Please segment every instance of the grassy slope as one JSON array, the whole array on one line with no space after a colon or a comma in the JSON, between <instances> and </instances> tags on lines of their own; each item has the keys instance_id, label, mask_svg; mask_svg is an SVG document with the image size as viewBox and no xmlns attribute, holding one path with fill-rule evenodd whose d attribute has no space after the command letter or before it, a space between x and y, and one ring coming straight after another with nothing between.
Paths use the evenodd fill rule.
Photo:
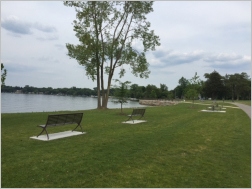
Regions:
<instances>
[{"instance_id":1,"label":"grassy slope","mask_svg":"<svg viewBox=\"0 0 252 189\"><path fill-rule=\"evenodd\" d=\"M147 107L145 118L148 122L135 125L122 124L126 117L119 114L120 110L110 110L106 111L92 110L84 111L84 117L82 123L83 129L87 134L46 142L28 138L39 133L40 129L36 125L45 123L48 113L2 114L2 179L2 187L94 187L98 188L103 187L182 187L240 187L251 187L251 129L250 120L243 110L228 108L226 113L210 113L198 112L206 106L196 105L193 110L189 104L180 104L175 106L163 107ZM49 133L70 130L73 125L48 129ZM131 113L132 109L124 109L125 114Z\"/></svg>"}]
</instances>

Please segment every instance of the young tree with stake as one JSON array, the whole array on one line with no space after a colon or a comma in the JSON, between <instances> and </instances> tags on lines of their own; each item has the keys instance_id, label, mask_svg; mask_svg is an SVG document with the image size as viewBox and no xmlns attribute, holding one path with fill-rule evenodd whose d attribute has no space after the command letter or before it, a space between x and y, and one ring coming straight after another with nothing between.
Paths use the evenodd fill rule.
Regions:
<instances>
[{"instance_id":1,"label":"young tree with stake","mask_svg":"<svg viewBox=\"0 0 252 189\"><path fill-rule=\"evenodd\" d=\"M116 100L113 101L116 103L120 103L121 107L121 114L122 112L122 106L124 103L128 103L127 102L129 91L128 92L129 84L132 82L126 81L127 82L122 82L117 79L114 80L117 82L119 82L119 86L115 86L116 88L115 95L114 95L116 99Z\"/></svg>"}]
</instances>

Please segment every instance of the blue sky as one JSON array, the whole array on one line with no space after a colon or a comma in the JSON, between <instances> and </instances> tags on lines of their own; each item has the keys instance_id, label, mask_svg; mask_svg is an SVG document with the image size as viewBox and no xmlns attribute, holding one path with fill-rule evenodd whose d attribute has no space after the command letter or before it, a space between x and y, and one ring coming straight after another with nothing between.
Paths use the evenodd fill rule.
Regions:
<instances>
[{"instance_id":1,"label":"blue sky","mask_svg":"<svg viewBox=\"0 0 252 189\"><path fill-rule=\"evenodd\" d=\"M205 81L204 74L213 72L215 70L222 75L245 72L251 77L251 1L156 1L153 6L154 11L147 16L148 19L151 23L151 27L160 38L161 46L157 47L155 51L149 51L146 55L150 65L149 69L151 72L148 79L142 79L131 74L130 68L126 67L126 76L120 79L122 81L130 81L139 85L147 86L149 83L158 87L162 84L166 84L169 90L173 89L178 85L178 81L182 76L189 79L197 72L201 79ZM7 73L6 85L23 87L26 85L37 87L48 87L59 88L76 86L82 88L91 88L96 87L96 83L86 77L84 68L78 64L76 60L70 59L67 55L66 43L78 44L78 40L75 36L72 23L75 18L75 12L74 8L64 6L62 1L1 1L1 62L4 63ZM113 79L119 79L119 76L115 75Z\"/></svg>"}]
</instances>

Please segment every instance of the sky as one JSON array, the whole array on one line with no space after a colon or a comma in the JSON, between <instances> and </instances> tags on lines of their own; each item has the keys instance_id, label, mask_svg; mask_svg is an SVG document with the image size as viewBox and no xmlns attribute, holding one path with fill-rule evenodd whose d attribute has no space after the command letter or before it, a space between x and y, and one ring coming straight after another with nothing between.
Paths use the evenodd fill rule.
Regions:
<instances>
[{"instance_id":1,"label":"sky","mask_svg":"<svg viewBox=\"0 0 252 189\"><path fill-rule=\"evenodd\" d=\"M126 71L125 77L121 78L115 73L114 79L118 79L123 82L129 81L140 86L154 85L160 88L160 84L165 84L169 90L173 90L179 84L178 82L181 77L190 79L197 73L201 80L205 80L204 74L216 71L222 75L246 72L251 78L251 1L155 1L153 5L154 11L147 15L147 19L151 24L151 28L160 38L161 45L157 47L155 51L150 51L146 53L147 60L149 64L150 75L147 79L136 77L132 74L129 67L125 67ZM1 1L1 61L7 70L7 77L5 83L8 86L18 86L23 87L27 85L35 87L69 88L74 86L80 88L88 88L93 89L96 85L96 81L93 81L87 77L84 67L78 64L75 59L70 59L67 53L66 43L75 44L79 44L74 32L72 23L76 18L76 13L73 7L68 7L64 6L62 1Z\"/></svg>"}]
</instances>

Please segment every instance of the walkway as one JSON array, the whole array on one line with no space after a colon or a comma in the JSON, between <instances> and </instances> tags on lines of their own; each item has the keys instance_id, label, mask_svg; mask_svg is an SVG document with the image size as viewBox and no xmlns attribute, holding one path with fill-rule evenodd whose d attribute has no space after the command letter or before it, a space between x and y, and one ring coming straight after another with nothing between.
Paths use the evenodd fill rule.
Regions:
<instances>
[{"instance_id":1,"label":"walkway","mask_svg":"<svg viewBox=\"0 0 252 189\"><path fill-rule=\"evenodd\" d=\"M237 106L245 112L250 118L251 120L251 106L246 105L238 103L231 103Z\"/></svg>"}]
</instances>

